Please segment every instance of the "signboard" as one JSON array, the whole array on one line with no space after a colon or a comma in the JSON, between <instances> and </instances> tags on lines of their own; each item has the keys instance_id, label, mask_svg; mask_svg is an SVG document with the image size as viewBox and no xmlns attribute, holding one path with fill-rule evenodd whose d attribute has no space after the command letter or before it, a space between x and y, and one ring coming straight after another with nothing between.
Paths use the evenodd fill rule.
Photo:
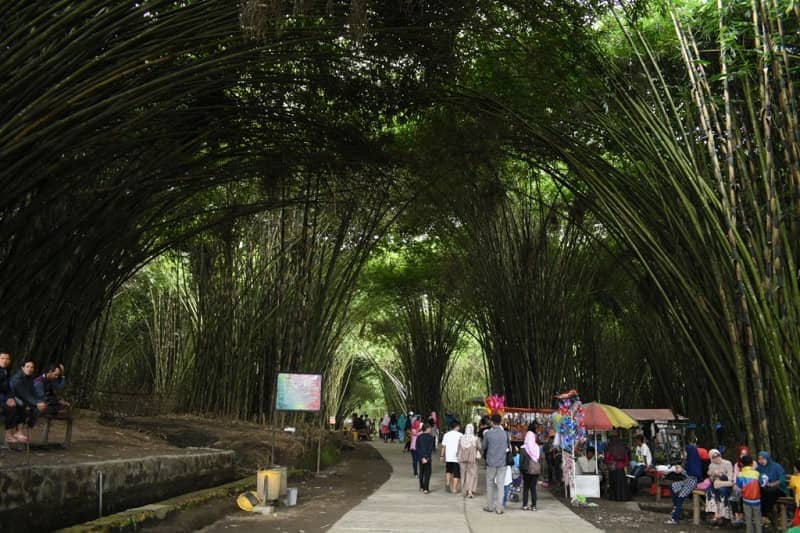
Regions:
<instances>
[{"instance_id":1,"label":"signboard","mask_svg":"<svg viewBox=\"0 0 800 533\"><path fill-rule=\"evenodd\" d=\"M319 411L321 407L322 381L322 376L318 374L307 374L279 373L277 377L276 402L276 409L283 411Z\"/></svg>"}]
</instances>

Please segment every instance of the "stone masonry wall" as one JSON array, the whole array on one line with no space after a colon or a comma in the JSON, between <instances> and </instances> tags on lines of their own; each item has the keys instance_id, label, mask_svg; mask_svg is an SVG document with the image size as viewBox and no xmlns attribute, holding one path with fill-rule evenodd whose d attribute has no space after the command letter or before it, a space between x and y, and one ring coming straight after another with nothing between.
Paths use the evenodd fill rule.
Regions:
<instances>
[{"instance_id":1,"label":"stone masonry wall","mask_svg":"<svg viewBox=\"0 0 800 533\"><path fill-rule=\"evenodd\" d=\"M0 531L12 533L55 529L97 518L99 514L98 472L103 472L103 515L165 499L177 495L232 481L235 477L234 452L196 448L179 453L131 459L102 461L77 464L0 468Z\"/></svg>"}]
</instances>

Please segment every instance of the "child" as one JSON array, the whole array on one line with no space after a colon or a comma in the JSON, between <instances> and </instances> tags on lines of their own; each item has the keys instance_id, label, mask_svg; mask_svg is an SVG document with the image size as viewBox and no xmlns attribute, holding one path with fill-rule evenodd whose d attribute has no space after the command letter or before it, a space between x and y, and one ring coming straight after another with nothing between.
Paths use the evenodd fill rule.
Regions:
<instances>
[{"instance_id":1,"label":"child","mask_svg":"<svg viewBox=\"0 0 800 533\"><path fill-rule=\"evenodd\" d=\"M795 501L795 508L796 506L794 517L791 525L796 526L800 525L800 460L794 462L793 474L790 478L789 485L789 489L793 490Z\"/></svg>"},{"instance_id":2,"label":"child","mask_svg":"<svg viewBox=\"0 0 800 533\"><path fill-rule=\"evenodd\" d=\"M749 455L745 455L741 460L743 467L736 480L736 485L741 491L741 498L743 506L745 524L747 533L762 533L760 473L753 468L753 458Z\"/></svg>"}]
</instances>

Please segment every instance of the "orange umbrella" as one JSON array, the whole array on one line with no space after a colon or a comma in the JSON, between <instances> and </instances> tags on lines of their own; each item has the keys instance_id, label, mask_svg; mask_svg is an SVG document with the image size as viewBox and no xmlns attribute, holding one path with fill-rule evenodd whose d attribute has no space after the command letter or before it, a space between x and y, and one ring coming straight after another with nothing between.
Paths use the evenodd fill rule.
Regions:
<instances>
[{"instance_id":1,"label":"orange umbrella","mask_svg":"<svg viewBox=\"0 0 800 533\"><path fill-rule=\"evenodd\" d=\"M584 425L586 429L598 431L606 431L615 428L621 428L628 429L637 425L636 421L617 407L596 402L583 403Z\"/></svg>"}]
</instances>

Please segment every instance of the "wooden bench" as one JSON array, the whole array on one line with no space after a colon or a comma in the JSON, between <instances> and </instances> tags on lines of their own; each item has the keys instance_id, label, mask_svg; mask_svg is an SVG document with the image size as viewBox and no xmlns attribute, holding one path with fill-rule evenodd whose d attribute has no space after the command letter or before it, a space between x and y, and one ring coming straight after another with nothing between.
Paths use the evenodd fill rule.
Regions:
<instances>
[{"instance_id":1,"label":"wooden bench","mask_svg":"<svg viewBox=\"0 0 800 533\"><path fill-rule=\"evenodd\" d=\"M71 444L73 424L73 417L70 410L68 410L55 414L42 415L40 418L46 420L42 436L42 444L47 445L49 444L49 434L52 421L63 421L66 425L64 442L61 445L68 450Z\"/></svg>"},{"instance_id":2,"label":"wooden bench","mask_svg":"<svg viewBox=\"0 0 800 533\"><path fill-rule=\"evenodd\" d=\"M675 481L666 479L663 477L659 477L655 479L656 491L655 498L656 496L656 502L660 502L662 497L662 489L666 487L666 488L670 488L673 482Z\"/></svg>"},{"instance_id":3,"label":"wooden bench","mask_svg":"<svg viewBox=\"0 0 800 533\"><path fill-rule=\"evenodd\" d=\"M780 497L777 501L773 510L773 515L777 514L777 517L767 517L773 520L777 520L777 527L778 531L787 531L788 527L787 520L787 510L794 508L795 504L794 499L790 497ZM693 525L700 525L701 510L701 506L705 500L707 491L696 489L692 493L693 517Z\"/></svg>"},{"instance_id":4,"label":"wooden bench","mask_svg":"<svg viewBox=\"0 0 800 533\"><path fill-rule=\"evenodd\" d=\"M701 506L705 500L706 494L705 490L696 489L692 491L692 498L693 516L692 520L694 525L699 525L701 516Z\"/></svg>"},{"instance_id":5,"label":"wooden bench","mask_svg":"<svg viewBox=\"0 0 800 533\"><path fill-rule=\"evenodd\" d=\"M777 512L777 526L779 531L785 531L788 529L787 518L787 510L795 508L795 502L793 498L784 496L786 497L780 497L777 501L773 512Z\"/></svg>"}]
</instances>

